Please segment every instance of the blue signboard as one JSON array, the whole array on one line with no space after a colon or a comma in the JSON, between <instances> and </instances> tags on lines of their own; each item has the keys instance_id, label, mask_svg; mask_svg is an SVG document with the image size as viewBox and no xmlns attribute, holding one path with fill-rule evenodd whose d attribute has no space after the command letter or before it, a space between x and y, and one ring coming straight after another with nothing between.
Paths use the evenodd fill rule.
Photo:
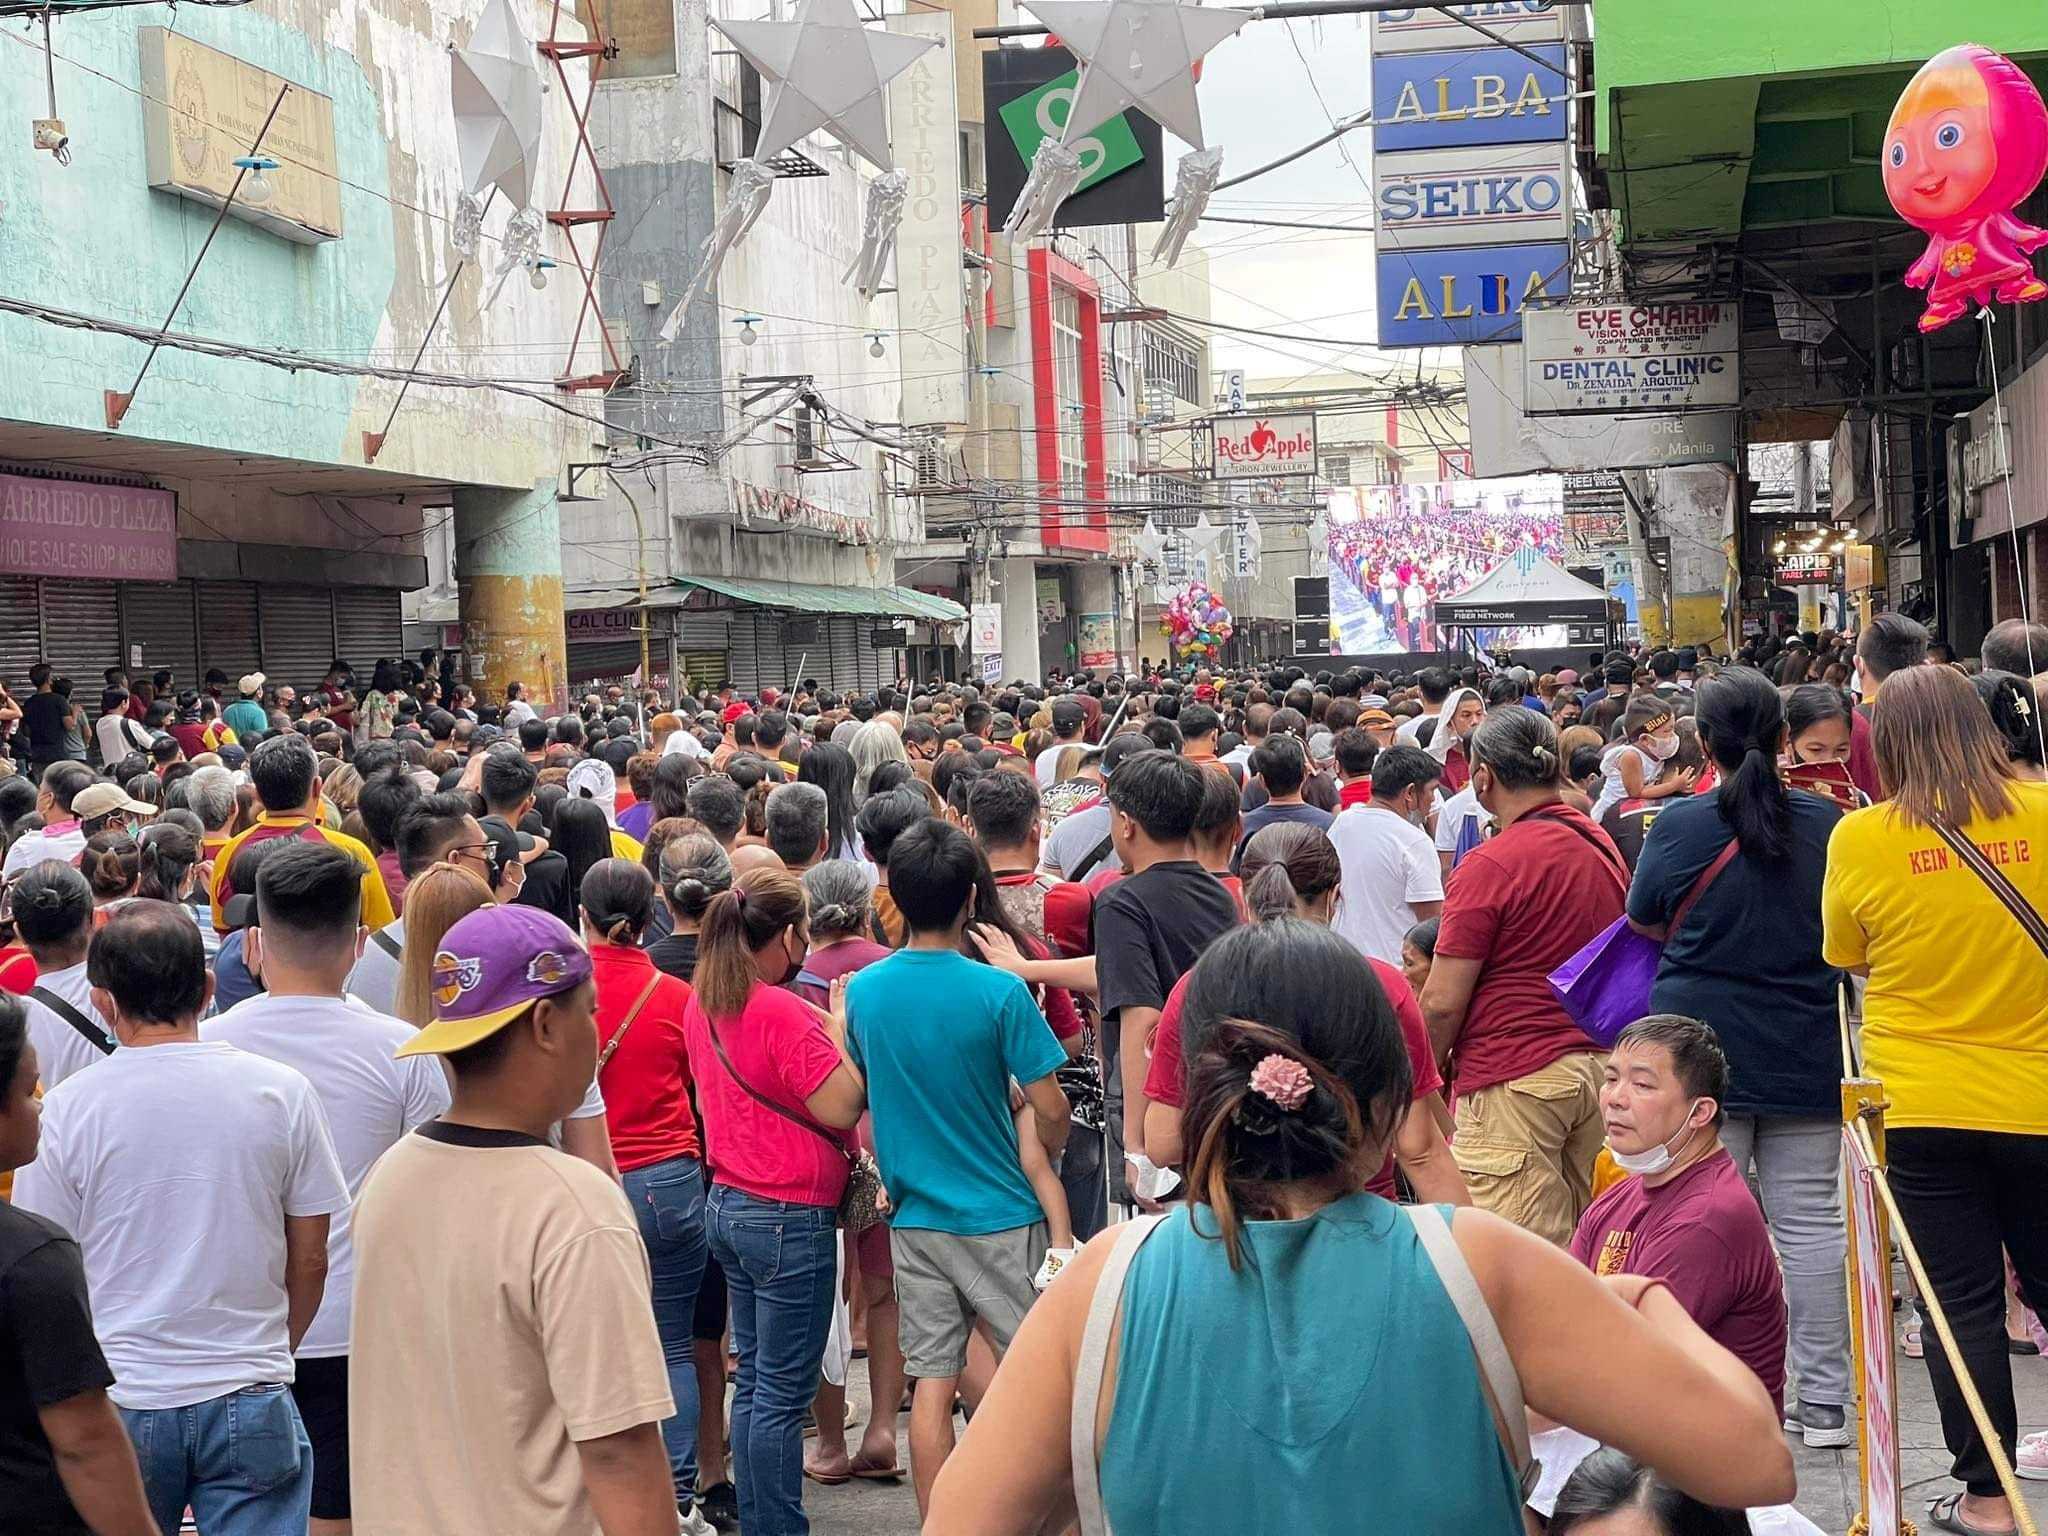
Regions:
<instances>
[{"instance_id":1,"label":"blue signboard","mask_svg":"<svg viewBox=\"0 0 2048 1536\"><path fill-rule=\"evenodd\" d=\"M1375 152L1485 145L1561 142L1568 137L1567 77L1564 73L1565 47L1546 43L1528 50L1556 67L1547 67L1507 48L1482 48L1374 56L1372 71Z\"/></svg>"},{"instance_id":2,"label":"blue signboard","mask_svg":"<svg viewBox=\"0 0 2048 1536\"><path fill-rule=\"evenodd\" d=\"M1503 146L1374 155L1373 168L1376 207L1375 238L1379 250L1533 242L1569 238L1572 208L1568 145Z\"/></svg>"},{"instance_id":3,"label":"blue signboard","mask_svg":"<svg viewBox=\"0 0 2048 1536\"><path fill-rule=\"evenodd\" d=\"M1394 349L1514 342L1521 337L1521 312L1529 303L1561 303L1570 291L1570 243L1556 242L1447 249L1386 251L1377 256L1377 312L1380 345Z\"/></svg>"}]
</instances>

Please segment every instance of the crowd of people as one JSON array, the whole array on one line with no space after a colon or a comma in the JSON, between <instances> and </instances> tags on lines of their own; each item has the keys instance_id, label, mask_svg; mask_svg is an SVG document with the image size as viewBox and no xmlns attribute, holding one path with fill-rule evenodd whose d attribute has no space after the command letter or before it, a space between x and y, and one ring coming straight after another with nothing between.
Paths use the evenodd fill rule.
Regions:
<instances>
[{"instance_id":1,"label":"crowd of people","mask_svg":"<svg viewBox=\"0 0 2048 1536\"><path fill-rule=\"evenodd\" d=\"M1468 506L1440 499L1456 487L1423 485L1363 488L1353 505L1333 512L1327 538L1331 578L1344 590L1332 592L1333 627L1343 613L1344 631L1336 648L1344 654L1434 650L1445 644L1433 618L1436 600L1462 592L1520 549L1531 548L1554 561L1562 555L1563 511L1557 504L1489 490Z\"/></svg>"},{"instance_id":2,"label":"crowd of people","mask_svg":"<svg viewBox=\"0 0 2048 1536\"><path fill-rule=\"evenodd\" d=\"M1183 1533L1230 1511L1257 1530L1332 1530L1372 1518L1426 1533L1734 1531L1796 1495L1791 1448L1855 1443L1838 1103L1847 995L1857 1069L1884 1082L1891 1183L2004 1451L2048 1477L2048 1435L2021 1435L2011 1374L2048 1296L2048 800L2040 717L2048 629L2001 624L1968 668L1889 614L1854 636L1810 635L1729 655L1608 650L1580 669L1058 676L1039 684L596 694L549 715L515 682L486 701L428 659L333 667L316 688L112 677L90 723L45 665L0 713L12 775L0 778L0 1179L0 1529L109 1536L467 1533L801 1536L806 1484L908 1483L927 1531ZM1900 1342L1927 1363L1956 1479L1928 1520L1966 1534L2015 1529L1959 1376L1906 1301ZM1604 1044L1579 1023L1552 974L1621 928L1662 945L1640 1012ZM867 1373L869 1418L848 1422L853 1370Z\"/></svg>"}]
</instances>

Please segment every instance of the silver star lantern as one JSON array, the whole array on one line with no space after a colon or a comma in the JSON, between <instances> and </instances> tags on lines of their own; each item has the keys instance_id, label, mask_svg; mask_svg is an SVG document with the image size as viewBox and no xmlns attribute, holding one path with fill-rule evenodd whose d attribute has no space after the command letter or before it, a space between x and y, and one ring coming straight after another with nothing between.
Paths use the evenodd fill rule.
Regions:
<instances>
[{"instance_id":1,"label":"silver star lantern","mask_svg":"<svg viewBox=\"0 0 2048 1536\"><path fill-rule=\"evenodd\" d=\"M473 199L492 187L503 193L516 211L528 205L541 132L543 86L531 45L522 32L508 0L489 0L465 48L451 49L451 95L464 189Z\"/></svg>"},{"instance_id":2,"label":"silver star lantern","mask_svg":"<svg viewBox=\"0 0 2048 1536\"><path fill-rule=\"evenodd\" d=\"M716 21L712 23L770 85L754 159L770 160L813 131L822 128L887 172L894 167L886 126L885 86L938 40L863 27L852 0L801 0L794 22Z\"/></svg>"},{"instance_id":3,"label":"silver star lantern","mask_svg":"<svg viewBox=\"0 0 2048 1536\"><path fill-rule=\"evenodd\" d=\"M1192 70L1195 63L1255 17L1250 10L1199 7L1170 0L1031 0L1029 7L1084 65L1062 138L1068 145L1128 108L1136 108L1198 150L1204 143Z\"/></svg>"},{"instance_id":4,"label":"silver star lantern","mask_svg":"<svg viewBox=\"0 0 2048 1536\"><path fill-rule=\"evenodd\" d=\"M1205 509L1199 516L1195 524L1190 527L1186 536L1191 547L1198 555L1205 556L1211 554L1224 535L1225 529L1213 524Z\"/></svg>"}]
</instances>

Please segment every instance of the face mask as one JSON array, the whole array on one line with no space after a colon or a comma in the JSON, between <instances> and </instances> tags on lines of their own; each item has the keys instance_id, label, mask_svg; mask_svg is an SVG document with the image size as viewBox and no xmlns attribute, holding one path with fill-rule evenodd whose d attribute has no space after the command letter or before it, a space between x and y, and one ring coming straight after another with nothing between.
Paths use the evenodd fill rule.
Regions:
<instances>
[{"instance_id":1,"label":"face mask","mask_svg":"<svg viewBox=\"0 0 2048 1536\"><path fill-rule=\"evenodd\" d=\"M1676 734L1667 736L1653 736L1646 739L1644 747L1649 754L1659 761L1667 761L1675 755L1680 747Z\"/></svg>"},{"instance_id":2,"label":"face mask","mask_svg":"<svg viewBox=\"0 0 2048 1536\"><path fill-rule=\"evenodd\" d=\"M1676 1159L1670 1140L1640 1153L1623 1153L1610 1145L1608 1149L1617 1167L1629 1174L1654 1176L1667 1170ZM1671 1139L1682 1145L1690 1140L1697 1128L1687 1124ZM1696 1100L1687 1106L1688 1121L1693 1108L1701 1101Z\"/></svg>"}]
</instances>

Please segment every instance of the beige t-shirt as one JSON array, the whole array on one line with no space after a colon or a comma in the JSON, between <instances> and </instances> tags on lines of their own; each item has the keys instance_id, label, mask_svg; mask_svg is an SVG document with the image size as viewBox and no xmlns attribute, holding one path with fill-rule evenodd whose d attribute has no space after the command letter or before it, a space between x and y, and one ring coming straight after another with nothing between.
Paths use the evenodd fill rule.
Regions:
<instances>
[{"instance_id":1,"label":"beige t-shirt","mask_svg":"<svg viewBox=\"0 0 2048 1536\"><path fill-rule=\"evenodd\" d=\"M513 1532L595 1536L597 1529L574 1444L673 1416L674 1408L652 1310L648 1263L632 1212L620 1188L587 1163L524 1136L434 1122L401 1139L378 1161L361 1190L352 1219L356 1264L350 1391L352 1497L357 1528L383 1536L493 1536Z\"/></svg>"}]
</instances>

